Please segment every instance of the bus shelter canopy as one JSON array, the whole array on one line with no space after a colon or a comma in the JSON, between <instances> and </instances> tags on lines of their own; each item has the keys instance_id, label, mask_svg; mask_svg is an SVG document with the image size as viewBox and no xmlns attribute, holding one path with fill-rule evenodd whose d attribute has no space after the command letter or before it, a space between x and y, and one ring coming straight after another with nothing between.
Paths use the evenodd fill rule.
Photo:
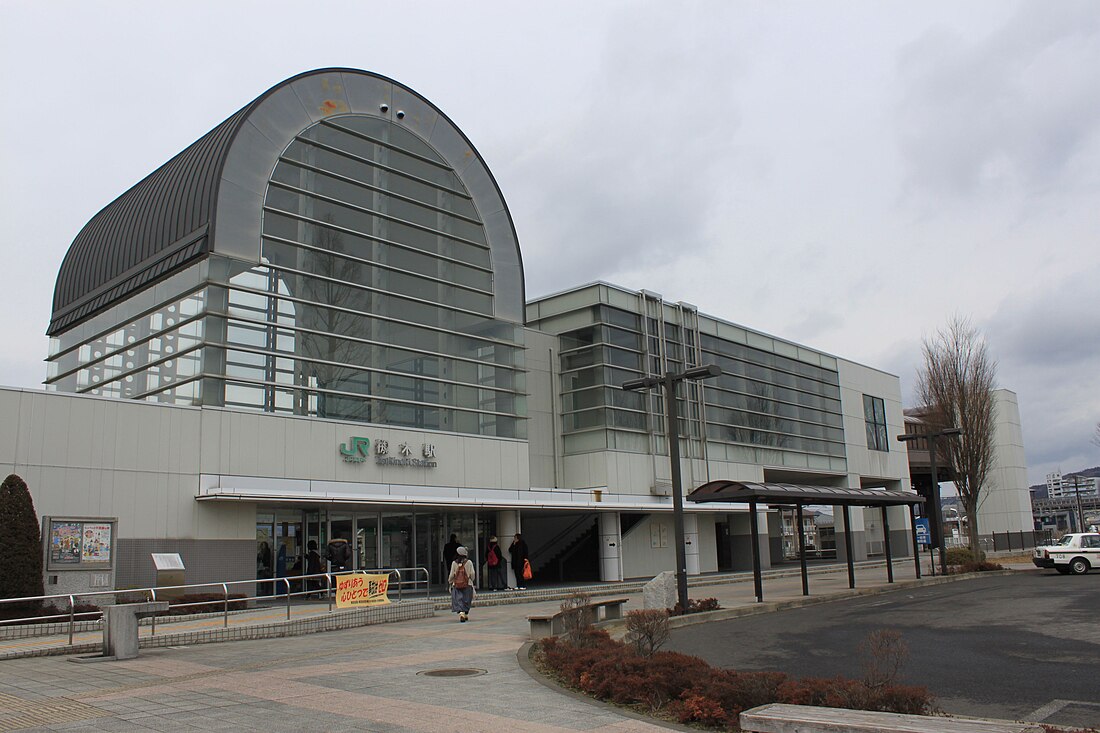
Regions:
<instances>
[{"instance_id":1,"label":"bus shelter canopy","mask_svg":"<svg viewBox=\"0 0 1100 733\"><path fill-rule=\"evenodd\" d=\"M864 488L859 489L797 484L741 482L725 480L716 480L701 485L687 496L687 500L698 503L713 502L757 502L782 505L811 504L849 506L887 506L923 504L924 498L914 492L895 490Z\"/></svg>"},{"instance_id":2,"label":"bus shelter canopy","mask_svg":"<svg viewBox=\"0 0 1100 733\"><path fill-rule=\"evenodd\" d=\"M705 483L686 496L687 500L697 503L718 502L748 502L753 518L751 522L754 585L758 602L763 602L763 594L758 524L755 519L758 503L782 506L795 506L797 514L795 523L797 532L803 595L809 595L808 575L802 510L804 505L832 505L842 507L846 561L850 588L855 588L855 579L849 506L879 507L882 514L886 568L889 582L893 583L893 561L891 549L891 536L887 508L891 506L908 506L913 542L913 553L916 577L921 577L916 534L915 506L924 503L924 498L914 492L871 488L840 488L824 486L777 483L763 483L717 480Z\"/></svg>"}]
</instances>

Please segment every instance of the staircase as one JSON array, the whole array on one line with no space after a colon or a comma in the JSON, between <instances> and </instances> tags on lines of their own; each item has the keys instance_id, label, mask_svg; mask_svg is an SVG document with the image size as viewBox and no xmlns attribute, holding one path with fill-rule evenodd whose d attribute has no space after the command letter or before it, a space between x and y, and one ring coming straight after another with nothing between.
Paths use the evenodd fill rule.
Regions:
<instances>
[{"instance_id":1,"label":"staircase","mask_svg":"<svg viewBox=\"0 0 1100 733\"><path fill-rule=\"evenodd\" d=\"M534 577L551 582L563 582L566 577L572 582L599 581L598 540L598 523L594 516L586 516L575 522L561 532L541 550L532 554L531 561Z\"/></svg>"}]
</instances>

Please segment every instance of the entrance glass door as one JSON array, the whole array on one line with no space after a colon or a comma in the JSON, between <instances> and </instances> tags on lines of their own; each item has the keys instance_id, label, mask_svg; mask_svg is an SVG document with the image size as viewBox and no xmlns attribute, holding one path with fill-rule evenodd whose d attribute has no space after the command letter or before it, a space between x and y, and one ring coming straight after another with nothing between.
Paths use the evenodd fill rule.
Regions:
<instances>
[{"instance_id":1,"label":"entrance glass door","mask_svg":"<svg viewBox=\"0 0 1100 733\"><path fill-rule=\"evenodd\" d=\"M356 520L356 540L357 556L356 565L357 569L375 569L380 567L378 559L378 514L359 515Z\"/></svg>"},{"instance_id":2,"label":"entrance glass door","mask_svg":"<svg viewBox=\"0 0 1100 733\"><path fill-rule=\"evenodd\" d=\"M460 544L466 547L469 553L469 558L474 562L475 568L480 567L480 559L481 551L478 547L480 543L477 530L476 515L472 512L447 513L445 520L447 526L446 533L449 539L450 534L456 534Z\"/></svg>"},{"instance_id":3,"label":"entrance glass door","mask_svg":"<svg viewBox=\"0 0 1100 733\"><path fill-rule=\"evenodd\" d=\"M273 548L275 544L274 531L274 513L269 511L258 511L256 519L257 561L256 578L267 582L257 584L257 595L272 595L272 584L269 580L274 577L274 564L275 556Z\"/></svg>"},{"instance_id":4,"label":"entrance glass door","mask_svg":"<svg viewBox=\"0 0 1100 733\"><path fill-rule=\"evenodd\" d=\"M417 512L415 519L416 536L415 555L416 566L426 568L429 574L428 580L431 585L439 585L445 577L442 573L442 545L440 539L442 532L441 514L432 512Z\"/></svg>"},{"instance_id":5,"label":"entrance glass door","mask_svg":"<svg viewBox=\"0 0 1100 733\"><path fill-rule=\"evenodd\" d=\"M381 519L381 558L383 567L396 568L407 568L412 566L413 555L412 538L413 531L412 514L407 512L398 513L383 513Z\"/></svg>"},{"instance_id":6,"label":"entrance glass door","mask_svg":"<svg viewBox=\"0 0 1100 733\"><path fill-rule=\"evenodd\" d=\"M303 513L299 510L277 510L275 516L275 577L279 578L300 575L304 566L305 541L304 543ZM275 591L285 590L285 584L276 584Z\"/></svg>"}]
</instances>

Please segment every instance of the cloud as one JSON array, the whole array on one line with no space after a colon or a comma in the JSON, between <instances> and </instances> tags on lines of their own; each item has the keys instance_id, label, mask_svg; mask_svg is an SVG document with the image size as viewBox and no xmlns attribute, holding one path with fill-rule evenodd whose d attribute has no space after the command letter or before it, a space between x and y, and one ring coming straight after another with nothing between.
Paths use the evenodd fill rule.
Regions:
<instances>
[{"instance_id":1,"label":"cloud","mask_svg":"<svg viewBox=\"0 0 1100 733\"><path fill-rule=\"evenodd\" d=\"M1100 341L1095 337L1100 331L1100 266L1081 272L1052 287L1007 299L981 327L988 340L991 352L998 361L998 380L1000 385L1017 392L1020 402L1022 425L1032 484L1042 478L1046 472L1060 468L1069 471L1100 464L1100 449L1090 442L1100 415Z\"/></svg>"},{"instance_id":2,"label":"cloud","mask_svg":"<svg viewBox=\"0 0 1100 733\"><path fill-rule=\"evenodd\" d=\"M1036 192L1067 187L1074 159L1095 142L1100 126L1100 13L1096 4L1087 0L1070 1L1050 4L1022 3L1014 17L982 39L966 38L941 26L929 30L899 53L898 70L902 87L897 113L899 145L908 168L908 188L939 199L1017 189Z\"/></svg>"},{"instance_id":3,"label":"cloud","mask_svg":"<svg viewBox=\"0 0 1100 733\"><path fill-rule=\"evenodd\" d=\"M675 12L654 9L613 18L597 64L575 85L568 115L559 118L559 125L523 142L526 147L511 174L509 201L524 243L528 295L532 296L597 279L616 279L616 274L635 268L640 261L657 268L714 244L709 227L713 212L723 207L722 186L727 151L742 121L731 87L739 65L728 45L716 44L708 25L676 22ZM651 44L656 35L664 36L659 47ZM707 54L695 53L700 45L708 47Z\"/></svg>"}]
</instances>

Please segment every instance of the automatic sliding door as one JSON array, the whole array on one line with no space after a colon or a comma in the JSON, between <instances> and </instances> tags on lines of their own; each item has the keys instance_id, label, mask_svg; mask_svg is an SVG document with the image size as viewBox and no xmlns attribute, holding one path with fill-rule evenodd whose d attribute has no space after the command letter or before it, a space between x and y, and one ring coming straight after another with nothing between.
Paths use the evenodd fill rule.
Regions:
<instances>
[{"instance_id":1,"label":"automatic sliding door","mask_svg":"<svg viewBox=\"0 0 1100 733\"><path fill-rule=\"evenodd\" d=\"M357 569L375 569L380 567L378 552L378 514L358 515L356 522L356 540L357 556L356 565Z\"/></svg>"},{"instance_id":2,"label":"automatic sliding door","mask_svg":"<svg viewBox=\"0 0 1100 733\"><path fill-rule=\"evenodd\" d=\"M412 515L409 511L398 513L383 513L381 519L381 551L382 567L391 568L407 568L412 566L412 536L413 532Z\"/></svg>"}]
</instances>

